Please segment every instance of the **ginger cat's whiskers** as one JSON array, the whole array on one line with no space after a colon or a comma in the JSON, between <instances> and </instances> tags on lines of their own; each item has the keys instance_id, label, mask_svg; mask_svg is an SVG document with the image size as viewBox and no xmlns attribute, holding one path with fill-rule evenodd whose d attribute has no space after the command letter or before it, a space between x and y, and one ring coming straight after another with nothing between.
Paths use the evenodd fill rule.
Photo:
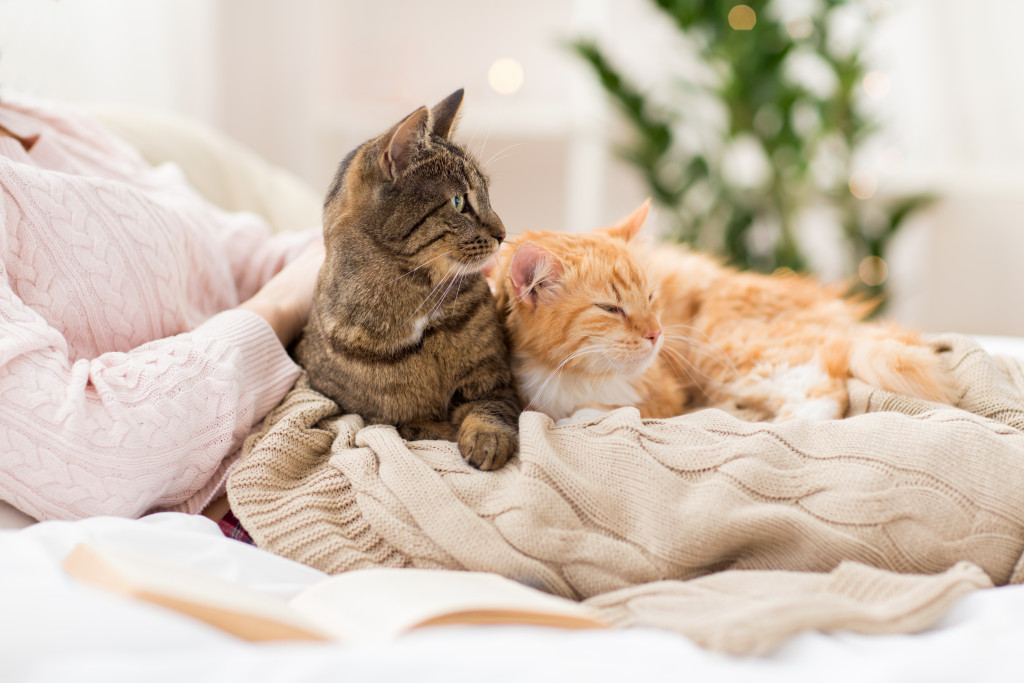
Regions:
<instances>
[{"instance_id":1,"label":"ginger cat's whiskers","mask_svg":"<svg viewBox=\"0 0 1024 683\"><path fill-rule=\"evenodd\" d=\"M685 380L695 387L704 395L705 399L709 398L709 394L705 388L705 384L716 382L703 372L676 350L665 346L662 350L666 355L676 359L686 366L677 367L685 376Z\"/></svg>"},{"instance_id":2,"label":"ginger cat's whiskers","mask_svg":"<svg viewBox=\"0 0 1024 683\"><path fill-rule=\"evenodd\" d=\"M596 344L591 346L578 349L563 359L553 370L549 372L546 379L534 393L535 398L543 397L545 390L550 383L556 376L560 375L566 364L570 361L580 356L592 353L598 353L604 350L604 345ZM528 409L535 407L535 400L531 400L526 407Z\"/></svg>"},{"instance_id":3,"label":"ginger cat's whiskers","mask_svg":"<svg viewBox=\"0 0 1024 683\"><path fill-rule=\"evenodd\" d=\"M594 353L603 352L606 348L604 345L596 344L591 346L576 350L563 359L554 369L549 376L549 377L559 373L563 370L565 365L570 361L583 355Z\"/></svg>"},{"instance_id":4,"label":"ginger cat's whiskers","mask_svg":"<svg viewBox=\"0 0 1024 683\"><path fill-rule=\"evenodd\" d=\"M595 373L598 376L600 376L606 372L606 370L611 368L611 364L606 355L600 358L606 368L607 369L601 372ZM580 373L577 376L576 382L573 389L579 389L584 378L584 374Z\"/></svg>"},{"instance_id":5,"label":"ginger cat's whiskers","mask_svg":"<svg viewBox=\"0 0 1024 683\"><path fill-rule=\"evenodd\" d=\"M663 332L666 338L666 342L670 339L679 340L706 353L719 356L724 365L728 365L734 371L738 372L737 368L728 357L710 342L710 337L706 332L691 325L680 323L669 325L663 327ZM688 334L674 332L677 330L681 330L694 333L703 338L703 341Z\"/></svg>"},{"instance_id":6,"label":"ginger cat's whiskers","mask_svg":"<svg viewBox=\"0 0 1024 683\"><path fill-rule=\"evenodd\" d=\"M679 329L698 334L706 340L710 339L706 332L695 327L694 326L682 323L677 323L671 325L663 326L663 331L672 330L679 330Z\"/></svg>"},{"instance_id":7,"label":"ginger cat's whiskers","mask_svg":"<svg viewBox=\"0 0 1024 683\"><path fill-rule=\"evenodd\" d=\"M724 353L715 347L709 344L690 337L663 332L665 337L665 344L662 351L669 351L675 353L677 357L689 363L685 358L684 354L677 348L669 346L669 341L678 340L697 351L699 351L710 360L718 363L724 369L729 369L736 377L741 374L734 362Z\"/></svg>"}]
</instances>

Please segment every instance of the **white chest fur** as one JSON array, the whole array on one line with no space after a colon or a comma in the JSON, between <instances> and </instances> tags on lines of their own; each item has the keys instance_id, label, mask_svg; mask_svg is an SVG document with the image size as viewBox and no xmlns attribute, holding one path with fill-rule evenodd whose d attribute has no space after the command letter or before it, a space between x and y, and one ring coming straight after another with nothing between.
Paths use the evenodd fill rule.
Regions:
<instances>
[{"instance_id":1,"label":"white chest fur","mask_svg":"<svg viewBox=\"0 0 1024 683\"><path fill-rule=\"evenodd\" d=\"M633 388L630 377L614 374L595 377L567 371L556 372L516 357L512 360L516 377L525 402L524 408L543 412L556 420L571 416L576 410L588 406L616 406L635 405L640 402L640 394Z\"/></svg>"},{"instance_id":2,"label":"white chest fur","mask_svg":"<svg viewBox=\"0 0 1024 683\"><path fill-rule=\"evenodd\" d=\"M411 345L417 344L421 340L425 329L430 320L428 316L424 314L412 321L413 323L411 332L408 343Z\"/></svg>"}]
</instances>

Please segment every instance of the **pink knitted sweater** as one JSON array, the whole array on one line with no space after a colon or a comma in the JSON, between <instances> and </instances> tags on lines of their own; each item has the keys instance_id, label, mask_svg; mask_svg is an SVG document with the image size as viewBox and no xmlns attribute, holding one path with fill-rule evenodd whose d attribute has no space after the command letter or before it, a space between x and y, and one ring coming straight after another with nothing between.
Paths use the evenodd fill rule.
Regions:
<instances>
[{"instance_id":1,"label":"pink knitted sweater","mask_svg":"<svg viewBox=\"0 0 1024 683\"><path fill-rule=\"evenodd\" d=\"M198 513L217 493L242 440L293 384L299 372L266 320L251 312L227 310L247 298L311 240L311 233L271 236L269 225L253 214L229 214L212 206L191 189L176 166L149 167L139 154L84 115L66 107L3 93L0 99L0 125L33 143L27 152L18 140L0 136L0 498L38 519L71 519L99 515L136 516L165 507Z\"/></svg>"}]
</instances>

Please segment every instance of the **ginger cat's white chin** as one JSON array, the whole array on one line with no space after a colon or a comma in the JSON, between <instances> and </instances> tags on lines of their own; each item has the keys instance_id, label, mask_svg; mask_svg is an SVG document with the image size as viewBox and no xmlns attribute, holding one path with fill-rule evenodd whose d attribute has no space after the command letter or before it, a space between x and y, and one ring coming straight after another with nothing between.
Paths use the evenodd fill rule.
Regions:
<instances>
[{"instance_id":1,"label":"ginger cat's white chin","mask_svg":"<svg viewBox=\"0 0 1024 683\"><path fill-rule=\"evenodd\" d=\"M611 358L599 368L594 368L595 372L599 372L602 370L606 373L612 372L633 379L639 378L654 362L657 358L659 349L652 349L649 352L629 358Z\"/></svg>"},{"instance_id":2,"label":"ginger cat's white chin","mask_svg":"<svg viewBox=\"0 0 1024 683\"><path fill-rule=\"evenodd\" d=\"M591 405L614 406L637 405L641 396L633 384L633 378L616 373L597 375L570 370L552 374L549 368L513 355L513 370L518 378L521 395L531 397L529 401L524 399L524 409L542 412L556 420L571 416L578 408Z\"/></svg>"}]
</instances>

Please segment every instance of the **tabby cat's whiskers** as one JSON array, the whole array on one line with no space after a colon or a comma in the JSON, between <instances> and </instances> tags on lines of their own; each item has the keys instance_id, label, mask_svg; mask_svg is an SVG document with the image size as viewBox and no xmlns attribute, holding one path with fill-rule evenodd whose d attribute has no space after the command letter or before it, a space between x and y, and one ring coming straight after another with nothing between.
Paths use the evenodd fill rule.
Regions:
<instances>
[{"instance_id":1,"label":"tabby cat's whiskers","mask_svg":"<svg viewBox=\"0 0 1024 683\"><path fill-rule=\"evenodd\" d=\"M459 267L459 264L453 264L445 274L438 282L431 291L409 317L407 321L413 319L415 315L426 303L432 299L435 293L443 286L449 275ZM442 295L440 300L443 300L443 293Z\"/></svg>"},{"instance_id":2,"label":"tabby cat's whiskers","mask_svg":"<svg viewBox=\"0 0 1024 683\"><path fill-rule=\"evenodd\" d=\"M513 143L500 150L493 155L491 157L485 164L486 166L491 167L509 155L512 150L523 145L525 143Z\"/></svg>"},{"instance_id":3,"label":"tabby cat's whiskers","mask_svg":"<svg viewBox=\"0 0 1024 683\"><path fill-rule=\"evenodd\" d=\"M402 275L391 281L394 282L401 279L440 258L452 253L454 249L445 252L428 260L412 269L408 271Z\"/></svg>"},{"instance_id":4,"label":"tabby cat's whiskers","mask_svg":"<svg viewBox=\"0 0 1024 683\"><path fill-rule=\"evenodd\" d=\"M484 149L485 149L491 133L495 124L495 120L496 119L492 118L488 126L484 139L479 148L478 153L482 153Z\"/></svg>"},{"instance_id":5,"label":"tabby cat's whiskers","mask_svg":"<svg viewBox=\"0 0 1024 683\"><path fill-rule=\"evenodd\" d=\"M455 310L458 301L458 297L467 274L464 272L459 278L458 288L456 289L456 293L453 302L452 309ZM467 268L468 271L468 265Z\"/></svg>"},{"instance_id":6,"label":"tabby cat's whiskers","mask_svg":"<svg viewBox=\"0 0 1024 683\"><path fill-rule=\"evenodd\" d=\"M458 270L449 283L441 295L431 311L429 317L433 318L456 282L464 273L468 266L464 264L459 266Z\"/></svg>"}]
</instances>

